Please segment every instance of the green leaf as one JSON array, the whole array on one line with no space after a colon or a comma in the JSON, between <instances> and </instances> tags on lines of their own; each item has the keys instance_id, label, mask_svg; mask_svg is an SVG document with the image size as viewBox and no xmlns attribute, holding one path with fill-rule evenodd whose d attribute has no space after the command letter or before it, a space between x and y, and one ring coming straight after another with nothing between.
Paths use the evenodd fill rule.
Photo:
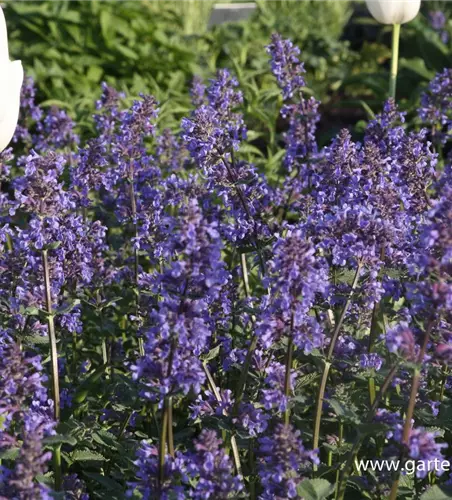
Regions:
<instances>
[{"instance_id":1,"label":"green leaf","mask_svg":"<svg viewBox=\"0 0 452 500\"><path fill-rule=\"evenodd\" d=\"M20 311L21 309L21 314L31 316L36 316L40 314L41 310L37 307L33 306L27 307L25 308L21 306Z\"/></svg>"},{"instance_id":2,"label":"green leaf","mask_svg":"<svg viewBox=\"0 0 452 500\"><path fill-rule=\"evenodd\" d=\"M100 25L103 38L106 43L107 47L110 47L114 44L112 39L114 35L114 20L111 12L107 10L102 10L100 13Z\"/></svg>"},{"instance_id":3,"label":"green leaf","mask_svg":"<svg viewBox=\"0 0 452 500\"><path fill-rule=\"evenodd\" d=\"M220 353L221 349L221 345L219 345L209 351L206 355L202 356L201 357L204 362L208 362L216 358Z\"/></svg>"},{"instance_id":4,"label":"green leaf","mask_svg":"<svg viewBox=\"0 0 452 500\"><path fill-rule=\"evenodd\" d=\"M296 391L297 391L303 387L312 383L320 377L320 374L318 373L313 372L305 375L301 377L297 380L296 387Z\"/></svg>"},{"instance_id":5,"label":"green leaf","mask_svg":"<svg viewBox=\"0 0 452 500\"><path fill-rule=\"evenodd\" d=\"M66 314L73 310L74 308L80 304L80 300L79 299L75 299L75 300L69 303L63 305L55 310L55 315L61 315Z\"/></svg>"},{"instance_id":6,"label":"green leaf","mask_svg":"<svg viewBox=\"0 0 452 500\"><path fill-rule=\"evenodd\" d=\"M116 490L118 491L122 489L122 486L118 483L112 479L110 478L97 473L84 472L84 475L95 481L101 485L104 489L109 490Z\"/></svg>"},{"instance_id":7,"label":"green leaf","mask_svg":"<svg viewBox=\"0 0 452 500\"><path fill-rule=\"evenodd\" d=\"M361 436L373 435L375 436L382 433L387 432L389 428L389 426L381 423L363 423L358 425L358 430Z\"/></svg>"},{"instance_id":8,"label":"green leaf","mask_svg":"<svg viewBox=\"0 0 452 500\"><path fill-rule=\"evenodd\" d=\"M117 448L119 443L118 442L117 437L107 431L102 431L102 430L97 433L93 433L93 440L99 444L109 448Z\"/></svg>"},{"instance_id":9,"label":"green leaf","mask_svg":"<svg viewBox=\"0 0 452 500\"><path fill-rule=\"evenodd\" d=\"M89 389L85 389L81 390L78 390L74 397L73 396L73 401L77 403L81 403L85 400L89 393Z\"/></svg>"},{"instance_id":10,"label":"green leaf","mask_svg":"<svg viewBox=\"0 0 452 500\"><path fill-rule=\"evenodd\" d=\"M315 479L305 479L298 485L297 490L299 496L306 500L320 500L328 498L334 491L334 485L328 481L324 479L317 478Z\"/></svg>"},{"instance_id":11,"label":"green leaf","mask_svg":"<svg viewBox=\"0 0 452 500\"><path fill-rule=\"evenodd\" d=\"M240 152L244 154L249 154L253 155L253 154L261 157L265 157L261 150L257 148L257 147L250 144L242 144L240 148Z\"/></svg>"},{"instance_id":12,"label":"green leaf","mask_svg":"<svg viewBox=\"0 0 452 500\"><path fill-rule=\"evenodd\" d=\"M74 401L78 403L82 402L85 400L91 389L93 384L99 380L107 369L107 365L101 365L89 375L87 379L81 384L74 397Z\"/></svg>"},{"instance_id":13,"label":"green leaf","mask_svg":"<svg viewBox=\"0 0 452 500\"><path fill-rule=\"evenodd\" d=\"M429 81L435 76L435 72L427 69L424 59L420 58L410 58L409 60L401 58L399 62L400 67L406 69L415 73L420 76L427 81Z\"/></svg>"},{"instance_id":14,"label":"green leaf","mask_svg":"<svg viewBox=\"0 0 452 500\"><path fill-rule=\"evenodd\" d=\"M75 462L76 461L105 461L106 459L102 454L86 449L84 450L77 450L70 455L71 460Z\"/></svg>"},{"instance_id":15,"label":"green leaf","mask_svg":"<svg viewBox=\"0 0 452 500\"><path fill-rule=\"evenodd\" d=\"M49 344L49 337L45 336L35 335L31 336L25 336L24 340L27 344L31 344L42 345Z\"/></svg>"},{"instance_id":16,"label":"green leaf","mask_svg":"<svg viewBox=\"0 0 452 500\"><path fill-rule=\"evenodd\" d=\"M11 448L4 451L0 451L0 460L15 460L19 454L20 450L20 448Z\"/></svg>"},{"instance_id":17,"label":"green leaf","mask_svg":"<svg viewBox=\"0 0 452 500\"><path fill-rule=\"evenodd\" d=\"M74 446L77 444L77 440L72 436L66 435L57 435L53 436L49 436L43 439L43 443L48 446L52 446L64 444L68 444L72 446Z\"/></svg>"},{"instance_id":18,"label":"green leaf","mask_svg":"<svg viewBox=\"0 0 452 500\"><path fill-rule=\"evenodd\" d=\"M368 104L365 101L361 100L359 102L365 111L369 120L374 120L375 118L375 114Z\"/></svg>"},{"instance_id":19,"label":"green leaf","mask_svg":"<svg viewBox=\"0 0 452 500\"><path fill-rule=\"evenodd\" d=\"M452 487L440 487L435 485L422 494L421 500L448 500L452 499Z\"/></svg>"},{"instance_id":20,"label":"green leaf","mask_svg":"<svg viewBox=\"0 0 452 500\"><path fill-rule=\"evenodd\" d=\"M46 245L44 249L50 250L54 250L58 249L61 245L61 243L60 241L56 241L51 243L47 245Z\"/></svg>"},{"instance_id":21,"label":"green leaf","mask_svg":"<svg viewBox=\"0 0 452 500\"><path fill-rule=\"evenodd\" d=\"M331 406L338 417L345 421L347 421L355 424L360 423L360 419L358 415L351 409L347 407L338 401L339 400L332 399L328 401Z\"/></svg>"}]
</instances>

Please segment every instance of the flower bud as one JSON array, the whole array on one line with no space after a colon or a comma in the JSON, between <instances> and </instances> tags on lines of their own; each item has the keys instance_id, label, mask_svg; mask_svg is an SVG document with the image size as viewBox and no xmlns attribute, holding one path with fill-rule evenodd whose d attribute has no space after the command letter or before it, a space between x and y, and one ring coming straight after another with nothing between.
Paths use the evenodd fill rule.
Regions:
<instances>
[{"instance_id":1,"label":"flower bud","mask_svg":"<svg viewBox=\"0 0 452 500\"><path fill-rule=\"evenodd\" d=\"M420 9L421 0L366 0L367 7L372 16L379 22L383 24L387 24L391 25L396 24L404 24L414 19L418 13Z\"/></svg>"},{"instance_id":2,"label":"flower bud","mask_svg":"<svg viewBox=\"0 0 452 500\"><path fill-rule=\"evenodd\" d=\"M0 6L0 153L7 147L13 136L16 128L19 114L20 100L20 93L23 80L23 69L20 61L15 61L11 62L9 58L7 33L5 17L2 9Z\"/></svg>"}]
</instances>

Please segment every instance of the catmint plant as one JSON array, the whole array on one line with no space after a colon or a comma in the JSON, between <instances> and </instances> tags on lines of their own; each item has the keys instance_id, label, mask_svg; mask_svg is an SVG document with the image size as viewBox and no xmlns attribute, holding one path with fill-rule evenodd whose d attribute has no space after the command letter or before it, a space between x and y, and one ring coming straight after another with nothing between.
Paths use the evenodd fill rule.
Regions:
<instances>
[{"instance_id":1,"label":"catmint plant","mask_svg":"<svg viewBox=\"0 0 452 500\"><path fill-rule=\"evenodd\" d=\"M125 494L128 498L199 499L361 498L409 496L397 472L362 470L358 477L356 465L369 460L414 460L424 465L447 456L452 360L451 225L451 160L448 150L450 108L448 68L435 77L423 95L416 121L390 98L364 126L341 130L325 145L318 139L321 105L310 93L300 50L290 41L275 33L266 48L270 61L267 79L260 67L253 82L222 68L208 81L195 77L187 94L193 109L177 107L181 125L168 127L165 95L131 98L105 83L101 86L94 116L81 123L57 107L41 108L33 81L27 77L22 88L19 124L11 144L0 153L0 455L0 497L29 499L58 497L84 500ZM264 84L265 99L257 101L278 111L271 148L255 130L247 101ZM444 473L423 468L404 478L420 499L448 486Z\"/></svg>"}]
</instances>

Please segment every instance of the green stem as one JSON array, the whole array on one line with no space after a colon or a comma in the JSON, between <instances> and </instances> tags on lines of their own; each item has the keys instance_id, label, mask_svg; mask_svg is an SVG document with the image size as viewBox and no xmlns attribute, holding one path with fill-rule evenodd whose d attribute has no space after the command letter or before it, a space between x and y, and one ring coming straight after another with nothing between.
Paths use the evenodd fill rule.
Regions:
<instances>
[{"instance_id":1,"label":"green stem","mask_svg":"<svg viewBox=\"0 0 452 500\"><path fill-rule=\"evenodd\" d=\"M389 87L389 96L395 100L396 96L396 89L398 69L399 50L400 32L400 24L394 24L392 34L392 48L391 67Z\"/></svg>"},{"instance_id":2,"label":"green stem","mask_svg":"<svg viewBox=\"0 0 452 500\"><path fill-rule=\"evenodd\" d=\"M77 383L78 374L77 365L77 358L76 353L77 355L77 332L73 332L72 337L72 351L73 349L72 356L72 369L74 382L75 386Z\"/></svg>"},{"instance_id":3,"label":"green stem","mask_svg":"<svg viewBox=\"0 0 452 500\"><path fill-rule=\"evenodd\" d=\"M333 356L334 350L342 325L351 303L353 295L358 283L360 273L362 268L362 264L358 263L351 287L350 293L344 306L338 321L336 325L333 333L332 338L327 355L327 359L331 360Z\"/></svg>"},{"instance_id":4,"label":"green stem","mask_svg":"<svg viewBox=\"0 0 452 500\"><path fill-rule=\"evenodd\" d=\"M237 409L243 398L245 388L249 370L251 363L253 354L257 346L258 339L256 335L253 335L247 353L240 376L237 386L236 393L236 401L234 407L234 414Z\"/></svg>"},{"instance_id":5,"label":"green stem","mask_svg":"<svg viewBox=\"0 0 452 500\"><path fill-rule=\"evenodd\" d=\"M237 183L237 177L234 171L226 160L222 160L227 172L230 180L233 185L234 183L235 190L239 198L245 212L249 220L253 225L254 229L253 233L253 237L259 262L260 267L262 275L265 276L266 270L265 262L258 235L256 222L249 208L247 199L241 188ZM235 166L235 157L233 149L231 149L231 157L232 165Z\"/></svg>"},{"instance_id":6,"label":"green stem","mask_svg":"<svg viewBox=\"0 0 452 500\"><path fill-rule=\"evenodd\" d=\"M165 470L164 465L165 467L166 446L168 425L168 413L166 410L167 399L165 397L164 403L162 423L161 430L159 448L159 480L160 488L163 484L165 479Z\"/></svg>"},{"instance_id":7,"label":"green stem","mask_svg":"<svg viewBox=\"0 0 452 500\"><path fill-rule=\"evenodd\" d=\"M371 354L374 350L374 346L380 332L379 321L380 313L382 309L382 305L380 301L376 301L373 308L372 315L369 337L368 346L368 353ZM374 402L376 395L375 380L374 376L371 376L368 381L369 391L369 398L371 407ZM386 252L384 246L381 250L380 259L382 263L382 267L380 270L378 279L381 280L381 278Z\"/></svg>"},{"instance_id":8,"label":"green stem","mask_svg":"<svg viewBox=\"0 0 452 500\"><path fill-rule=\"evenodd\" d=\"M290 335L288 339L287 351L286 356L286 369L285 374L284 393L286 397L287 401L287 407L284 413L284 420L286 425L289 425L290 421L289 397L291 392L291 382L290 378L292 369L293 359L293 352L294 348L292 335Z\"/></svg>"},{"instance_id":9,"label":"green stem","mask_svg":"<svg viewBox=\"0 0 452 500\"><path fill-rule=\"evenodd\" d=\"M246 254L242 252L241 257L241 264L242 278L246 297L249 298L250 296L250 291L248 273L247 267Z\"/></svg>"},{"instance_id":10,"label":"green stem","mask_svg":"<svg viewBox=\"0 0 452 500\"><path fill-rule=\"evenodd\" d=\"M449 374L447 368L445 368L441 383L439 395L439 398L438 398L440 405L440 410L438 411L441 411L441 407L444 398L446 385Z\"/></svg>"},{"instance_id":11,"label":"green stem","mask_svg":"<svg viewBox=\"0 0 452 500\"><path fill-rule=\"evenodd\" d=\"M50 272L48 260L48 252L46 249L42 251L42 260L44 279L45 295L47 318L50 345L51 365L52 389L54 404L54 419L58 425L60 418L60 395L59 384L58 361L57 343L52 305L50 277ZM58 491L61 489L61 451L60 446L56 446L53 453L55 485L55 490Z\"/></svg>"},{"instance_id":12,"label":"green stem","mask_svg":"<svg viewBox=\"0 0 452 500\"><path fill-rule=\"evenodd\" d=\"M172 397L169 397L168 400L167 405L168 419L168 429L167 433L168 445L169 454L173 457L175 456L174 442L173 429L173 406Z\"/></svg>"},{"instance_id":13,"label":"green stem","mask_svg":"<svg viewBox=\"0 0 452 500\"><path fill-rule=\"evenodd\" d=\"M54 473L54 477L55 491L60 491L62 486L62 475L61 452L61 445L56 445L54 449L53 456Z\"/></svg>"},{"instance_id":14,"label":"green stem","mask_svg":"<svg viewBox=\"0 0 452 500\"><path fill-rule=\"evenodd\" d=\"M139 256L138 249L135 245L134 252L134 279L136 290L136 313L137 319L139 316L140 295L138 282L139 272ZM131 206L134 228L135 238L139 237L138 236L138 227L136 218L137 214L137 210L135 193L133 181L133 173L130 180L130 198ZM145 355L144 347L144 343L142 337L138 337L138 342L140 357Z\"/></svg>"},{"instance_id":15,"label":"green stem","mask_svg":"<svg viewBox=\"0 0 452 500\"><path fill-rule=\"evenodd\" d=\"M329 372L331 365L330 361L326 361L325 364L317 398L315 420L314 428L313 445L314 450L318 449L319 443L320 428L322 413L322 409L325 390Z\"/></svg>"},{"instance_id":16,"label":"green stem","mask_svg":"<svg viewBox=\"0 0 452 500\"><path fill-rule=\"evenodd\" d=\"M338 442L338 446L337 444L339 451L342 447L344 430L344 425L342 421L339 421L339 429ZM339 467L336 472L336 495L338 494L340 479L341 471Z\"/></svg>"},{"instance_id":17,"label":"green stem","mask_svg":"<svg viewBox=\"0 0 452 500\"><path fill-rule=\"evenodd\" d=\"M243 367L240 376L236 391L236 401L233 412L235 414L238 407L243 398L243 395L245 388L253 353L257 346L258 339L256 335L253 335L247 353ZM242 276L245 292L246 297L250 297L250 291L248 277L247 263L245 254L241 254L241 264ZM251 317L253 323L257 320L253 314Z\"/></svg>"},{"instance_id":18,"label":"green stem","mask_svg":"<svg viewBox=\"0 0 452 500\"><path fill-rule=\"evenodd\" d=\"M422 363L424 359L433 326L433 320L430 320L426 329L423 343L417 359L417 365L414 370L411 389L410 397L406 413L403 434L402 442L404 446L408 445L409 441L416 400L421 380L421 371ZM396 500L398 491L400 472L396 472L396 477L392 486L389 500Z\"/></svg>"},{"instance_id":19,"label":"green stem","mask_svg":"<svg viewBox=\"0 0 452 500\"><path fill-rule=\"evenodd\" d=\"M362 437L358 432L353 445L352 449L349 454L348 459L344 468L339 482L338 483L336 500L343 500L345 493L348 478L362 443ZM398 369L398 364L396 363L391 369L386 378L367 415L366 422L370 423L372 422L379 405L390 385Z\"/></svg>"},{"instance_id":20,"label":"green stem","mask_svg":"<svg viewBox=\"0 0 452 500\"><path fill-rule=\"evenodd\" d=\"M374 346L378 333L378 319L380 308L380 303L376 302L373 309L372 316L369 338L368 347L368 353L371 354L374 350ZM368 382L369 394L370 406L374 403L376 395L375 383L375 379L372 375Z\"/></svg>"},{"instance_id":21,"label":"green stem","mask_svg":"<svg viewBox=\"0 0 452 500\"><path fill-rule=\"evenodd\" d=\"M106 367L108 363L107 347L105 338L103 338L102 341L102 355L103 363ZM107 369L107 373L108 375L108 371Z\"/></svg>"},{"instance_id":22,"label":"green stem","mask_svg":"<svg viewBox=\"0 0 452 500\"><path fill-rule=\"evenodd\" d=\"M319 444L320 426L321 422L323 401L329 372L331 365L331 361L333 357L334 350L342 325L351 302L354 291L358 283L360 273L362 268L362 264L358 263L356 272L354 277L349 296L343 308L340 316L335 326L327 355L317 398L313 440L313 449L317 449Z\"/></svg>"},{"instance_id":23,"label":"green stem","mask_svg":"<svg viewBox=\"0 0 452 500\"><path fill-rule=\"evenodd\" d=\"M237 184L237 179L234 170L224 158L223 163L228 173L230 181L234 184L236 192L239 198L245 212L249 220L253 223L254 229L254 241L257 253L262 276L266 275L266 268L264 259L258 236L256 223L249 209L248 202L241 188ZM253 335L247 351L246 359L241 372L238 385L236 391L236 400L233 411L234 415L242 401L254 350L256 349L258 340L256 335ZM249 297L250 293L247 268L246 255L242 253L241 258L242 275L246 296ZM233 149L231 149L231 159L233 168L235 165L235 157ZM255 316L251 317L253 324L255 321Z\"/></svg>"},{"instance_id":24,"label":"green stem","mask_svg":"<svg viewBox=\"0 0 452 500\"><path fill-rule=\"evenodd\" d=\"M202 364L209 386L217 401L221 404L222 400L221 395L210 371L206 363ZM240 458L239 451L236 440L234 435L232 433L231 438L231 446L233 454L234 461L237 473L238 474L242 474L242 470Z\"/></svg>"}]
</instances>

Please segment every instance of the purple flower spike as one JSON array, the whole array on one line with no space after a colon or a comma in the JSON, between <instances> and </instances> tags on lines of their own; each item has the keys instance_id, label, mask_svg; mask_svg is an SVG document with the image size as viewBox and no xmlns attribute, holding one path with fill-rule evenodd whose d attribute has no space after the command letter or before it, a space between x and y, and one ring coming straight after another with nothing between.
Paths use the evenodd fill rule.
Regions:
<instances>
[{"instance_id":1,"label":"purple flower spike","mask_svg":"<svg viewBox=\"0 0 452 500\"><path fill-rule=\"evenodd\" d=\"M264 491L261 497L264 500L271 500L277 498L298 498L297 487L302 481L302 474L303 470L309 469L310 463L318 464L319 462L316 451L309 451L305 449L300 438L300 431L296 430L290 425L278 424L273 433L272 437L264 437L259 439L259 455L260 459L259 474Z\"/></svg>"}]
</instances>

